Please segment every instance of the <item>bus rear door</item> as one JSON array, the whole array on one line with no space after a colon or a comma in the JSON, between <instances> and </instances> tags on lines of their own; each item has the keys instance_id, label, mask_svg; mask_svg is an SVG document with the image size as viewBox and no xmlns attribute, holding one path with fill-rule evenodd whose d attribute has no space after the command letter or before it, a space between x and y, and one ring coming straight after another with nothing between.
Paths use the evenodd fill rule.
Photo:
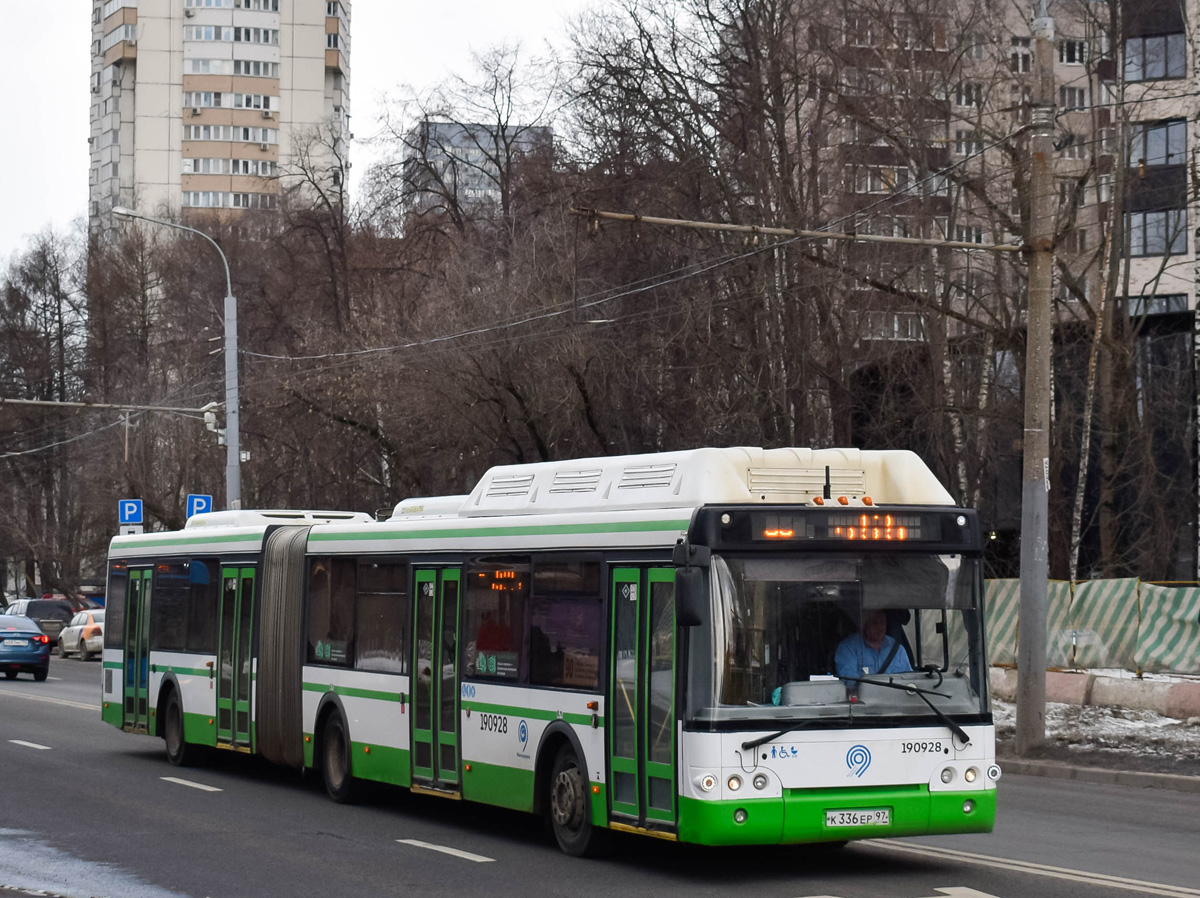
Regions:
<instances>
[{"instance_id":1,"label":"bus rear door","mask_svg":"<svg viewBox=\"0 0 1200 898\"><path fill-rule=\"evenodd\" d=\"M673 832L676 823L675 782L675 658L674 568L619 567L612 571L612 653L610 661L609 729L611 809L614 823Z\"/></svg>"},{"instance_id":2,"label":"bus rear door","mask_svg":"<svg viewBox=\"0 0 1200 898\"><path fill-rule=\"evenodd\" d=\"M150 610L152 586L152 569L130 569L126 604L123 658L124 676L122 728L130 732L149 733L149 656Z\"/></svg>"}]
</instances>

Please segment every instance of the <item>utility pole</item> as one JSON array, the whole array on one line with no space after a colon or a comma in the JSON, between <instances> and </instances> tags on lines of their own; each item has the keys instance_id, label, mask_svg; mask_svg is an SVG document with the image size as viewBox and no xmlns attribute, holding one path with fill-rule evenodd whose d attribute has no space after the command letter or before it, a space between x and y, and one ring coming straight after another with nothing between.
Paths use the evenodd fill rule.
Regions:
<instances>
[{"instance_id":1,"label":"utility pole","mask_svg":"<svg viewBox=\"0 0 1200 898\"><path fill-rule=\"evenodd\" d=\"M1050 402L1052 351L1052 279L1055 202L1052 165L1055 104L1053 62L1054 22L1042 0L1041 15L1034 19L1034 89L1029 159L1030 171L1029 267L1023 456L1018 661L1015 748L1018 755L1025 755L1045 742L1045 703L1048 565L1048 508L1050 448Z\"/></svg>"}]
</instances>

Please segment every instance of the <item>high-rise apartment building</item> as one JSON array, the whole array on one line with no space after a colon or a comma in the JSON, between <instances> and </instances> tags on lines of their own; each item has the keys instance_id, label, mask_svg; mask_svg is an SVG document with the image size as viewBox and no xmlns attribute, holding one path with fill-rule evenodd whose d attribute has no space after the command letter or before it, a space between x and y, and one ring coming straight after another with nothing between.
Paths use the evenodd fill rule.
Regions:
<instances>
[{"instance_id":1,"label":"high-rise apartment building","mask_svg":"<svg viewBox=\"0 0 1200 898\"><path fill-rule=\"evenodd\" d=\"M93 0L91 99L90 219L93 232L103 233L112 226L110 210L115 205L134 207L147 214L195 217L202 210L274 209L302 166L307 177L339 183L344 176L349 115L349 37L350 3L345 0Z\"/></svg>"}]
</instances>

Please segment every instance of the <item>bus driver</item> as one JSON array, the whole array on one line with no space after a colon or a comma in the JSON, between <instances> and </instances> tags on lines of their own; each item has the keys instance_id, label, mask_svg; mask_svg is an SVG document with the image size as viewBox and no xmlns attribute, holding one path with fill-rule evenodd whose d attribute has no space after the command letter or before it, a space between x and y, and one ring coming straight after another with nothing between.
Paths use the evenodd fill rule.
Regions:
<instances>
[{"instance_id":1,"label":"bus driver","mask_svg":"<svg viewBox=\"0 0 1200 898\"><path fill-rule=\"evenodd\" d=\"M857 678L884 673L901 673L911 671L912 667L907 653L896 639L887 635L887 617L885 611L877 609L865 612L861 632L848 635L839 645L835 654L835 665L838 676L845 678Z\"/></svg>"}]
</instances>

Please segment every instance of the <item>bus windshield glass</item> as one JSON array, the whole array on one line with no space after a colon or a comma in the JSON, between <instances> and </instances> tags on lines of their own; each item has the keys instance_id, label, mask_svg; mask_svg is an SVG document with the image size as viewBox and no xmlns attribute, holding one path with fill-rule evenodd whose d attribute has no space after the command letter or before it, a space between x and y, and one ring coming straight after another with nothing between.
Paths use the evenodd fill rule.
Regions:
<instances>
[{"instance_id":1,"label":"bus windshield glass","mask_svg":"<svg viewBox=\"0 0 1200 898\"><path fill-rule=\"evenodd\" d=\"M762 719L851 721L870 726L869 718L983 714L987 712L978 561L958 554L829 553L808 555L734 557L713 555L710 576L709 622L692 630L687 690L689 718L697 723Z\"/></svg>"}]
</instances>

